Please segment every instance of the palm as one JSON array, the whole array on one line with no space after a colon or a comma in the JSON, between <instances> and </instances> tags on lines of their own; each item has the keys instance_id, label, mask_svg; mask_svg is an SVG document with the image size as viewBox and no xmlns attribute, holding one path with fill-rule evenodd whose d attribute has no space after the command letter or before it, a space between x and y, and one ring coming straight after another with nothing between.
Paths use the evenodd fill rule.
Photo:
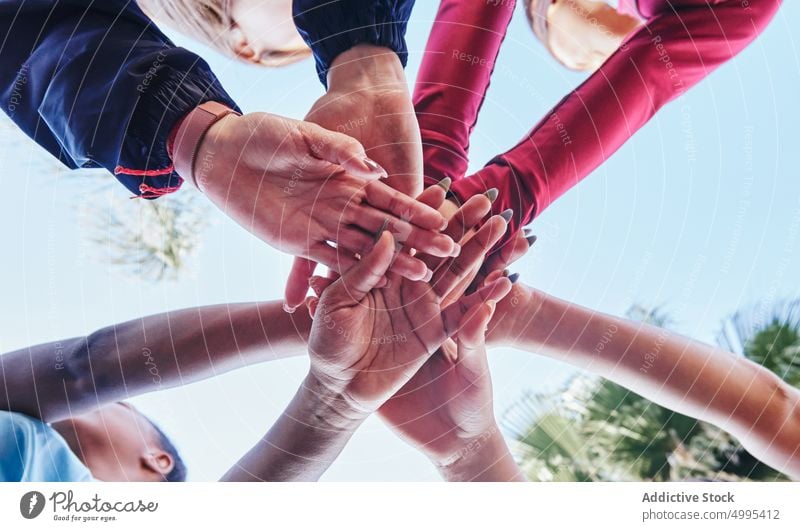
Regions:
<instances>
[{"instance_id":1,"label":"palm","mask_svg":"<svg viewBox=\"0 0 800 531\"><path fill-rule=\"evenodd\" d=\"M493 424L491 411L487 416L486 408L492 408L492 393L490 377L483 360L478 364L454 361L455 344L450 340L442 346L442 351L432 356L404 387L382 406L379 412L386 422L404 438L415 445L425 447L427 452L436 460L447 460L450 456L451 449L459 447L490 429Z\"/></svg>"},{"instance_id":2,"label":"palm","mask_svg":"<svg viewBox=\"0 0 800 531\"><path fill-rule=\"evenodd\" d=\"M385 288L372 290L361 302L337 306L335 301L329 302L324 295L317 308L309 344L313 366L321 367L330 384L335 385L337 379L349 381L345 398L367 410L374 410L415 374L427 358L429 352L438 347L447 337L446 328L438 298L428 284L393 277L391 284Z\"/></svg>"},{"instance_id":3,"label":"palm","mask_svg":"<svg viewBox=\"0 0 800 531\"><path fill-rule=\"evenodd\" d=\"M328 129L346 134L358 140L364 147L368 155L382 165L389 173L388 185L414 198L422 191L422 154L420 133L413 105L405 88L388 87L343 93L331 90L318 100L307 115L306 119Z\"/></svg>"}]
</instances>

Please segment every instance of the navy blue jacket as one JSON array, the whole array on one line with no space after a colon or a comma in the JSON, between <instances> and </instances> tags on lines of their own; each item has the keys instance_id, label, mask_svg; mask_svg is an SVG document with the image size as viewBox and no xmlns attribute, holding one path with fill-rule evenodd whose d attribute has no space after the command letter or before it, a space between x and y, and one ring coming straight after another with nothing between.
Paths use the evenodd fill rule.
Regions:
<instances>
[{"instance_id":1,"label":"navy blue jacket","mask_svg":"<svg viewBox=\"0 0 800 531\"><path fill-rule=\"evenodd\" d=\"M152 198L177 190L183 181L174 171L166 146L169 135L178 120L204 101L216 101L238 108L203 60L196 55L173 44L131 0L0 0L0 100L4 111L25 133L70 168L104 167L116 175L119 181L138 197ZM335 0L294 0L297 26L313 49L321 77L335 56L358 43L372 43L391 47L405 60L404 32L414 0Z\"/></svg>"}]
</instances>

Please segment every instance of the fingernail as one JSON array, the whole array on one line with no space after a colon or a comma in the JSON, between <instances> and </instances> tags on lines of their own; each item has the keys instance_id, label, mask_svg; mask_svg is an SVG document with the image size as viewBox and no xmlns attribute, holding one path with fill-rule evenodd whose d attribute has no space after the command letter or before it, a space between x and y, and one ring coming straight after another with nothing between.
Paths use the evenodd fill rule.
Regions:
<instances>
[{"instance_id":1,"label":"fingernail","mask_svg":"<svg viewBox=\"0 0 800 531\"><path fill-rule=\"evenodd\" d=\"M445 177L445 178L438 182L437 184L441 187L442 187L445 192L449 191L451 183L452 183L452 179L448 177Z\"/></svg>"},{"instance_id":2,"label":"fingernail","mask_svg":"<svg viewBox=\"0 0 800 531\"><path fill-rule=\"evenodd\" d=\"M492 202L494 202L497 198L499 194L499 192L497 188L493 188L488 190L483 194Z\"/></svg>"},{"instance_id":3,"label":"fingernail","mask_svg":"<svg viewBox=\"0 0 800 531\"><path fill-rule=\"evenodd\" d=\"M509 276L508 277L509 281L513 284L517 282L517 281L520 277L520 275L519 273L515 273Z\"/></svg>"},{"instance_id":4,"label":"fingernail","mask_svg":"<svg viewBox=\"0 0 800 531\"><path fill-rule=\"evenodd\" d=\"M531 247L537 240L537 236L535 235L530 235L525 238L528 243L528 246Z\"/></svg>"},{"instance_id":5,"label":"fingernail","mask_svg":"<svg viewBox=\"0 0 800 531\"><path fill-rule=\"evenodd\" d=\"M527 227L523 228L523 235L526 237L530 236L532 233L532 229Z\"/></svg>"},{"instance_id":6,"label":"fingernail","mask_svg":"<svg viewBox=\"0 0 800 531\"><path fill-rule=\"evenodd\" d=\"M502 273L503 276L508 277L510 273L511 272L507 269L504 269Z\"/></svg>"},{"instance_id":7,"label":"fingernail","mask_svg":"<svg viewBox=\"0 0 800 531\"><path fill-rule=\"evenodd\" d=\"M296 307L293 307L289 306L285 301L283 304L283 309L285 313L291 314L295 313L296 309Z\"/></svg>"},{"instance_id":8,"label":"fingernail","mask_svg":"<svg viewBox=\"0 0 800 531\"><path fill-rule=\"evenodd\" d=\"M427 268L425 276L420 280L424 282L429 282L432 278L433 274L432 270L428 269Z\"/></svg>"},{"instance_id":9,"label":"fingernail","mask_svg":"<svg viewBox=\"0 0 800 531\"><path fill-rule=\"evenodd\" d=\"M507 209L500 214L500 215L506 222L506 223L510 222L511 219L513 215L513 210L511 209Z\"/></svg>"},{"instance_id":10,"label":"fingernail","mask_svg":"<svg viewBox=\"0 0 800 531\"><path fill-rule=\"evenodd\" d=\"M384 178L389 176L385 169L372 159L368 157L364 157L363 162L369 169L375 172L381 172Z\"/></svg>"},{"instance_id":11,"label":"fingernail","mask_svg":"<svg viewBox=\"0 0 800 531\"><path fill-rule=\"evenodd\" d=\"M458 257L461 251L461 247L458 243L454 243L454 247L452 252L451 253L451 257Z\"/></svg>"},{"instance_id":12,"label":"fingernail","mask_svg":"<svg viewBox=\"0 0 800 531\"><path fill-rule=\"evenodd\" d=\"M373 239L373 243L377 243L380 239L384 231L388 228L389 224L389 220L387 217L383 222L381 227L380 228L376 233Z\"/></svg>"}]
</instances>

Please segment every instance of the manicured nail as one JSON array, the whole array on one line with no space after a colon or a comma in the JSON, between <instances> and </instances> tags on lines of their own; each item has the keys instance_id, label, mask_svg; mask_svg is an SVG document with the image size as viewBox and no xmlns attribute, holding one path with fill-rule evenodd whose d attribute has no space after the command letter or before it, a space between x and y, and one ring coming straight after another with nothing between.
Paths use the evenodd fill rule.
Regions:
<instances>
[{"instance_id":1,"label":"manicured nail","mask_svg":"<svg viewBox=\"0 0 800 531\"><path fill-rule=\"evenodd\" d=\"M433 274L432 270L428 269L427 268L425 276L420 280L424 282L429 282L432 278Z\"/></svg>"},{"instance_id":2,"label":"manicured nail","mask_svg":"<svg viewBox=\"0 0 800 531\"><path fill-rule=\"evenodd\" d=\"M517 282L517 281L520 277L520 275L519 273L515 273L509 276L508 277L509 281L513 284Z\"/></svg>"},{"instance_id":3,"label":"manicured nail","mask_svg":"<svg viewBox=\"0 0 800 531\"><path fill-rule=\"evenodd\" d=\"M537 240L537 236L535 235L530 235L525 238L528 243L528 246L531 247Z\"/></svg>"},{"instance_id":4,"label":"manicured nail","mask_svg":"<svg viewBox=\"0 0 800 531\"><path fill-rule=\"evenodd\" d=\"M523 228L523 235L526 237L530 236L532 233L532 229L527 227Z\"/></svg>"},{"instance_id":5,"label":"manicured nail","mask_svg":"<svg viewBox=\"0 0 800 531\"><path fill-rule=\"evenodd\" d=\"M504 269L502 273L503 276L508 277L510 273L511 272L507 269Z\"/></svg>"},{"instance_id":6,"label":"manicured nail","mask_svg":"<svg viewBox=\"0 0 800 531\"><path fill-rule=\"evenodd\" d=\"M454 247L452 252L451 253L450 257L458 257L461 251L461 247L458 243L454 243Z\"/></svg>"},{"instance_id":7,"label":"manicured nail","mask_svg":"<svg viewBox=\"0 0 800 531\"><path fill-rule=\"evenodd\" d=\"M283 309L285 313L291 314L295 313L296 309L296 307L290 307L285 301L283 304Z\"/></svg>"},{"instance_id":8,"label":"manicured nail","mask_svg":"<svg viewBox=\"0 0 800 531\"><path fill-rule=\"evenodd\" d=\"M363 162L372 172L378 172L382 173L381 178L388 178L388 173L385 169L372 159L368 157L364 157Z\"/></svg>"},{"instance_id":9,"label":"manicured nail","mask_svg":"<svg viewBox=\"0 0 800 531\"><path fill-rule=\"evenodd\" d=\"M506 223L510 222L511 219L513 215L513 210L511 209L505 209L500 215L506 222Z\"/></svg>"},{"instance_id":10,"label":"manicured nail","mask_svg":"<svg viewBox=\"0 0 800 531\"><path fill-rule=\"evenodd\" d=\"M383 222L382 226L380 228L376 233L373 239L373 243L377 243L380 239L384 231L388 228L389 224L389 220L387 217Z\"/></svg>"},{"instance_id":11,"label":"manicured nail","mask_svg":"<svg viewBox=\"0 0 800 531\"><path fill-rule=\"evenodd\" d=\"M446 177L445 178L438 182L437 184L441 187L442 187L445 192L449 191L452 182L452 178Z\"/></svg>"},{"instance_id":12,"label":"manicured nail","mask_svg":"<svg viewBox=\"0 0 800 531\"><path fill-rule=\"evenodd\" d=\"M497 198L499 194L499 192L497 188L493 188L488 190L483 194L492 202L494 202Z\"/></svg>"}]
</instances>

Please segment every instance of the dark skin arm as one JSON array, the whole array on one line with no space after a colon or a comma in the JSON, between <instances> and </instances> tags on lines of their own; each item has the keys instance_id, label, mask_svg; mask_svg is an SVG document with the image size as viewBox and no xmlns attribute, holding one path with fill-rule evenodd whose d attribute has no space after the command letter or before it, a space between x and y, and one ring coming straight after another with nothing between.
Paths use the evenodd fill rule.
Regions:
<instances>
[{"instance_id":1,"label":"dark skin arm","mask_svg":"<svg viewBox=\"0 0 800 531\"><path fill-rule=\"evenodd\" d=\"M59 420L94 409L101 405L149 392L187 384L251 364L305 354L311 320L306 310L290 316L283 311L281 301L261 303L243 303L192 308L150 316L106 327L88 335L25 348L0 356L0 378L3 388L0 398L0 409L15 411L50 422Z\"/></svg>"}]
</instances>

